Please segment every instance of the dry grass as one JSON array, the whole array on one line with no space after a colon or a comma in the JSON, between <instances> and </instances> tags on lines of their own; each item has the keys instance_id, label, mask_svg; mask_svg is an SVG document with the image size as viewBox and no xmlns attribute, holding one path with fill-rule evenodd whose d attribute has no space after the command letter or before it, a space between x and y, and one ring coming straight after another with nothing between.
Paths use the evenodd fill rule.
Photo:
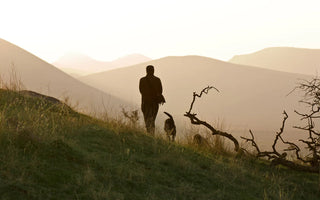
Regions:
<instances>
[{"instance_id":1,"label":"dry grass","mask_svg":"<svg viewBox=\"0 0 320 200\"><path fill-rule=\"evenodd\" d=\"M212 135L212 134L209 130L204 127L192 125L189 125L182 133L183 137L179 140L179 144L188 146L206 152L210 153L227 154L233 154L232 145L233 143L230 142L225 138L221 136L216 135ZM226 131L227 131L226 126L224 121L218 120L217 122L213 123L213 125L217 130ZM200 143L195 141L195 136L199 138L199 135L201 138L201 145Z\"/></svg>"}]
</instances>

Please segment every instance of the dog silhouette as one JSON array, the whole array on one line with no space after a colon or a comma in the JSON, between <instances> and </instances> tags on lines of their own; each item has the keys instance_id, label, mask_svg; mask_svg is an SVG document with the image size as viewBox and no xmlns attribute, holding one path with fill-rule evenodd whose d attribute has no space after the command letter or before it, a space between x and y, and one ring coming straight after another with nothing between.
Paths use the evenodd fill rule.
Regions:
<instances>
[{"instance_id":1,"label":"dog silhouette","mask_svg":"<svg viewBox=\"0 0 320 200\"><path fill-rule=\"evenodd\" d=\"M164 112L169 118L165 120L164 129L166 133L167 137L169 141L175 141L176 133L176 128L175 123L173 117L169 113L165 112Z\"/></svg>"}]
</instances>

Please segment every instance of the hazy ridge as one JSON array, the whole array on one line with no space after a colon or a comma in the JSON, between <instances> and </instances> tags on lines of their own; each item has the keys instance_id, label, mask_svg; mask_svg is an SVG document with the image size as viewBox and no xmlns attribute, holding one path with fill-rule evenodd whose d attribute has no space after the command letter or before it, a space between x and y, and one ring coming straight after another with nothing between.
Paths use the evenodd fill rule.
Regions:
<instances>
[{"instance_id":1,"label":"hazy ridge","mask_svg":"<svg viewBox=\"0 0 320 200\"><path fill-rule=\"evenodd\" d=\"M85 55L77 53L71 53L62 57L53 63L53 65L66 72L67 73L76 77L80 77L81 76L100 72L105 71L116 68L128 66L149 61L151 60L151 59L147 57L140 54L132 54L125 56L119 58L112 61L99 61Z\"/></svg>"},{"instance_id":2,"label":"hazy ridge","mask_svg":"<svg viewBox=\"0 0 320 200\"><path fill-rule=\"evenodd\" d=\"M256 66L276 70L288 72L304 74L316 76L320 71L320 49L307 49L303 48L283 47L273 47L271 48L267 48L250 54L238 55L235 56L229 61L233 63L238 64Z\"/></svg>"},{"instance_id":3,"label":"hazy ridge","mask_svg":"<svg viewBox=\"0 0 320 200\"><path fill-rule=\"evenodd\" d=\"M270 142L279 128L281 123L283 110L287 111L289 115L288 125L289 137L296 138L301 136L297 131L289 128L300 122L293 110L303 111L303 107L297 102L302 98L296 93L287 96L301 79L309 79L310 76L299 74L283 72L249 66L234 64L217 60L210 58L197 56L167 57L127 67L119 68L79 78L84 84L51 65L20 48L1 39L0 44L0 58L2 78L9 80L9 72L13 65L15 70L27 89L53 96L57 98L70 97L73 104L79 103L79 109L89 112L98 112L105 111L119 115L121 107L134 105L133 109L140 109L140 96L138 88L139 79L145 75L145 66L151 64L155 66L155 75L161 78L167 103L160 108L157 120L158 128L162 129L165 117L163 110L173 114L179 127L177 136L181 138L191 123L183 115L189 108L193 92L199 92L208 85L212 85L219 89L220 93L212 91L201 99L197 100L194 109L200 118L223 128L236 136L247 135L250 128L257 133L261 140Z\"/></svg>"}]
</instances>

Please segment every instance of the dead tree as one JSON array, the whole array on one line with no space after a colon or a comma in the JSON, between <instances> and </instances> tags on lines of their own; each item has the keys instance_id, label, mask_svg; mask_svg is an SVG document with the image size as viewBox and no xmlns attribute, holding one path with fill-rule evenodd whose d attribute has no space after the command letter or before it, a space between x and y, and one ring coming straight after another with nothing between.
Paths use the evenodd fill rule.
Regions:
<instances>
[{"instance_id":1,"label":"dead tree","mask_svg":"<svg viewBox=\"0 0 320 200\"><path fill-rule=\"evenodd\" d=\"M307 145L308 150L310 154L306 158L305 162L310 164L310 165L315 167L317 166L320 170L320 132L316 129L316 125L315 121L318 121L320 118L320 78L314 78L310 81L304 80L301 84L294 89L304 92L304 97L300 102L305 104L309 109L309 113L305 114L299 112L295 110L295 113L299 115L302 120L306 122L306 126L302 127L298 126L293 127L308 133L308 140L298 140Z\"/></svg>"},{"instance_id":2,"label":"dead tree","mask_svg":"<svg viewBox=\"0 0 320 200\"><path fill-rule=\"evenodd\" d=\"M247 142L250 142L255 149L256 151L256 155L254 155L258 158L262 158L264 157L271 161L271 166L282 165L288 167L295 170L311 172L317 173L319 172L319 168L317 165L309 164L311 160L306 159L301 157L300 152L301 154L301 150L299 146L293 142L285 141L282 136L285 127L285 123L288 117L287 113L284 110L284 118L279 132L277 132L274 141L272 145L272 151L261 151L257 143L256 142L252 131L250 129L249 131L251 135L251 138L240 137L243 139ZM291 151L295 152L295 155L298 161L299 160L305 164L300 164L294 161L287 158L287 153L285 152L288 152ZM278 149L276 148L277 144L279 141L288 146L286 149L283 149L283 153L280 153Z\"/></svg>"},{"instance_id":3,"label":"dead tree","mask_svg":"<svg viewBox=\"0 0 320 200\"><path fill-rule=\"evenodd\" d=\"M195 91L193 94L193 99L191 103L189 111L188 111L183 115L189 118L192 124L197 125L202 125L209 129L211 131L212 135L219 135L225 137L229 139L233 142L235 147L234 149L237 153L240 150L239 145L239 144L236 138L235 138L230 134L216 129L208 123L199 119L196 115L198 114L192 113L193 106L197 97L200 98L201 98L203 94L208 94L208 93L210 89L214 89L218 92L220 91L216 88L212 86L208 86L201 91L198 95Z\"/></svg>"},{"instance_id":4,"label":"dead tree","mask_svg":"<svg viewBox=\"0 0 320 200\"><path fill-rule=\"evenodd\" d=\"M282 165L297 170L319 173L320 167L320 133L315 129L316 125L315 120L320 119L320 79L315 78L310 81L305 81L299 84L293 91L298 90L302 91L304 94L304 98L299 102L306 104L310 109L309 113L305 114L299 112L295 110L295 113L301 116L301 120L306 122L306 126L302 127L298 126L294 126L294 128L304 131L308 132L308 139L306 140L300 139L299 141L306 145L308 152L307 156L302 157L300 147L296 143L285 141L282 137L283 132L285 127L285 123L288 117L287 113L284 110L284 117L280 131L276 133L275 139L272 146L272 151L261 151L254 139L255 139L253 134L250 129L251 138L240 137L247 142L250 142L256 150L256 157L265 157L271 160L271 164L276 165ZM287 149L283 149L283 153L281 153L276 149L276 145L279 140L284 144L285 144L289 147ZM295 153L296 159L300 161L300 163L295 162L287 159L287 153L285 153L290 151Z\"/></svg>"}]
</instances>

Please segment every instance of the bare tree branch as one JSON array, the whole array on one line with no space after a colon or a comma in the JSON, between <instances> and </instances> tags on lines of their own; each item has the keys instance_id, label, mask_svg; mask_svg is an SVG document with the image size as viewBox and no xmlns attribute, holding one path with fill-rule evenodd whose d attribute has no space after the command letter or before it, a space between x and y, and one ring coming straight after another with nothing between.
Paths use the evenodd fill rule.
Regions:
<instances>
[{"instance_id":1,"label":"bare tree branch","mask_svg":"<svg viewBox=\"0 0 320 200\"><path fill-rule=\"evenodd\" d=\"M307 146L306 148L309 152L308 156L301 157L301 151L300 147L296 144L292 142L286 141L282 138L282 134L284 131L285 123L288 117L287 113L284 110L284 117L280 131L276 133L275 139L272 146L272 151L262 151L258 148L257 144L254 140L253 132L250 129L251 138L240 137L247 142L250 142L257 151L257 157L265 157L272 160L272 164L280 164L294 169L319 173L320 167L320 132L316 128L317 123L314 121L320 119L320 79L316 77L309 81L304 80L296 87L288 94L290 94L297 90L304 93L303 99L300 102L304 104L310 109L308 113L302 113L295 110L294 112L301 117L301 120L305 122L306 126L295 126L293 127L299 130L304 131L308 134L308 138L306 140L302 139L298 141L302 143ZM303 163L302 165L287 159L286 156L287 156L286 152L294 152L297 159ZM284 144L288 145L282 154L276 149L276 145L279 140Z\"/></svg>"},{"instance_id":2,"label":"bare tree branch","mask_svg":"<svg viewBox=\"0 0 320 200\"><path fill-rule=\"evenodd\" d=\"M291 142L286 141L282 138L282 134L284 130L285 124L288 117L287 113L285 111L283 112L284 116L282 123L282 125L279 132L276 133L276 136L272 146L272 151L261 151L258 146L256 142L253 134L251 130L250 129L251 138L240 137L243 139L247 142L250 142L252 146L256 149L257 152L256 157L267 157L269 161L270 159L272 165L283 165L296 170L312 172L316 173L320 172L318 166L312 164L312 160L309 161L307 160L302 159L299 153L301 151L299 147L295 144ZM299 164L287 159L287 153L279 153L279 152L276 148L277 143L280 139L282 143L289 145L289 147L283 151L295 151L295 154L298 160L302 161L304 163L310 163L311 165L303 165Z\"/></svg>"},{"instance_id":3,"label":"bare tree branch","mask_svg":"<svg viewBox=\"0 0 320 200\"><path fill-rule=\"evenodd\" d=\"M191 103L189 111L186 113L191 113L191 111L193 107L194 103L196 99L196 97L201 98L203 94L203 93L208 94L208 93L210 89L214 89L218 92L220 91L216 88L212 86L208 86L202 90L199 95L195 92L193 94L193 99Z\"/></svg>"},{"instance_id":4,"label":"bare tree branch","mask_svg":"<svg viewBox=\"0 0 320 200\"><path fill-rule=\"evenodd\" d=\"M188 117L193 125L202 125L209 129L211 131L212 135L219 135L225 137L229 139L233 142L235 146L234 150L237 152L240 150L239 145L239 144L236 138L234 138L231 134L221 131L217 130L212 126L206 122L201 120L196 116L198 114L191 113L193 106L197 97L200 98L201 98L203 94L208 94L208 93L210 89L214 89L218 92L220 91L216 88L212 86L208 86L201 91L198 95L195 91L193 94L193 99L191 103L189 111L184 114L184 116Z\"/></svg>"},{"instance_id":5,"label":"bare tree branch","mask_svg":"<svg viewBox=\"0 0 320 200\"><path fill-rule=\"evenodd\" d=\"M256 148L254 149L256 149L258 154L257 154L258 156L261 152L257 144L254 139L254 136L251 130L249 130L250 134L251 134L251 138L246 138L241 136L241 139L245 140L247 142L251 142L252 146Z\"/></svg>"}]
</instances>

